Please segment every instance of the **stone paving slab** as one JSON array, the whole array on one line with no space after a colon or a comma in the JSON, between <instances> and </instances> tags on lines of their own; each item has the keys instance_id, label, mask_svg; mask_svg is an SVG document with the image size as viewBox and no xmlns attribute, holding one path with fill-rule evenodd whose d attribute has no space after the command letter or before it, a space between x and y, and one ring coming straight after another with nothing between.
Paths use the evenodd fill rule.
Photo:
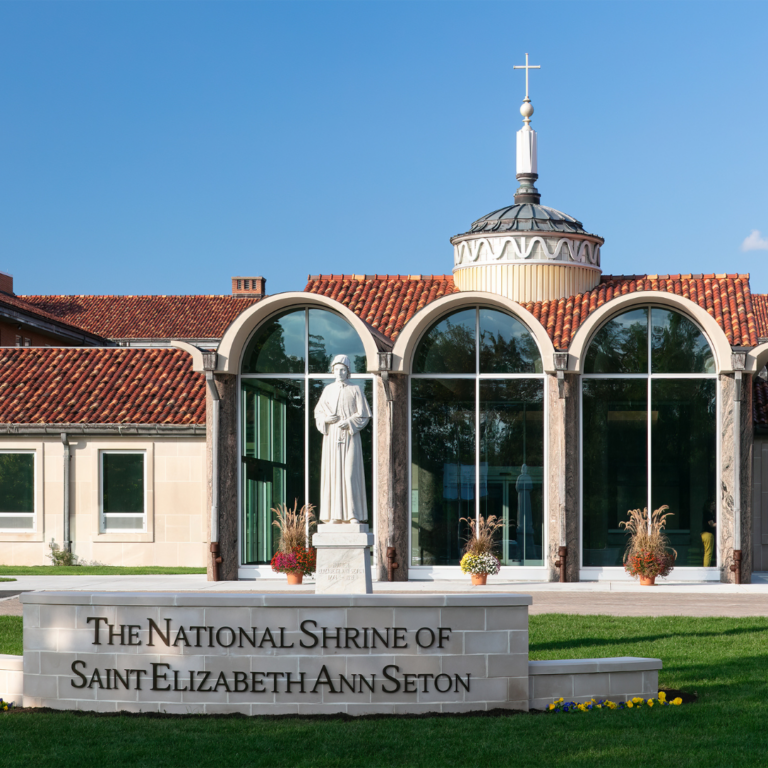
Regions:
<instances>
[{"instance_id":1,"label":"stone paving slab","mask_svg":"<svg viewBox=\"0 0 768 768\"><path fill-rule=\"evenodd\" d=\"M768 597L768 580L761 575L753 574L753 584L745 585L693 582L661 582L651 588L641 586L633 580L580 582L563 584L555 582L527 582L491 577L485 587L472 587L468 579L429 581L389 582L373 582L373 593L447 594L452 593L516 593L535 594L546 593L561 594L632 593L640 595L653 594L751 595L762 594ZM204 574L166 575L18 576L15 583L8 583L9 591L51 590L116 591L145 591L243 592L309 594L314 593L314 583L310 581L300 586L288 588L285 578L268 578L257 581L232 581L208 582Z\"/></svg>"},{"instance_id":2,"label":"stone paving slab","mask_svg":"<svg viewBox=\"0 0 768 768\"><path fill-rule=\"evenodd\" d=\"M687 595L658 593L642 595L633 595L630 600L622 593L591 593L575 594L571 591L562 593L528 591L534 600L529 609L529 614L557 613L587 615L602 614L620 616L658 616L673 615L701 617L708 616L742 617L755 616L768 616L768 595L759 593L750 595L738 594L732 595L692 593ZM18 597L0 600L0 615L22 615L22 604ZM525 590L517 589L518 593L525 594Z\"/></svg>"}]
</instances>

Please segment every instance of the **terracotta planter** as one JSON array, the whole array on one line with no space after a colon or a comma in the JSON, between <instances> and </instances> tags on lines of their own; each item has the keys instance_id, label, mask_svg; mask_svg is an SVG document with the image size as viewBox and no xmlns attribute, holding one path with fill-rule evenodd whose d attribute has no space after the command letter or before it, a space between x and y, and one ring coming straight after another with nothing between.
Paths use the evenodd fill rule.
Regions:
<instances>
[{"instance_id":1,"label":"terracotta planter","mask_svg":"<svg viewBox=\"0 0 768 768\"><path fill-rule=\"evenodd\" d=\"M471 581L473 586L486 585L488 576L488 574L471 574Z\"/></svg>"},{"instance_id":2,"label":"terracotta planter","mask_svg":"<svg viewBox=\"0 0 768 768\"><path fill-rule=\"evenodd\" d=\"M303 574L299 572L287 572L287 581L288 585L301 585L303 581Z\"/></svg>"},{"instance_id":3,"label":"terracotta planter","mask_svg":"<svg viewBox=\"0 0 768 768\"><path fill-rule=\"evenodd\" d=\"M641 586L654 586L656 577L655 576L651 577L644 576L640 576L639 580Z\"/></svg>"}]
</instances>

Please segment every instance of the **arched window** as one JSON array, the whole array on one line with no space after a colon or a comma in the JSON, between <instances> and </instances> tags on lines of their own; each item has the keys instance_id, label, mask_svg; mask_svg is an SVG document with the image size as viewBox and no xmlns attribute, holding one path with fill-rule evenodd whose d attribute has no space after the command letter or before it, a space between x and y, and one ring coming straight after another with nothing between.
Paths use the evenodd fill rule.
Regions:
<instances>
[{"instance_id":1,"label":"arched window","mask_svg":"<svg viewBox=\"0 0 768 768\"><path fill-rule=\"evenodd\" d=\"M717 383L714 358L709 343L699 328L683 314L664 308L647 306L632 309L608 321L595 335L585 356L582 384L582 563L584 567L622 566L626 540L624 530L619 525L630 509L645 508L652 510L666 504L673 513L667 527L673 547L678 551L677 566L716 566L717 452Z\"/></svg>"},{"instance_id":2,"label":"arched window","mask_svg":"<svg viewBox=\"0 0 768 768\"><path fill-rule=\"evenodd\" d=\"M268 320L257 329L246 346L241 367L241 522L242 564L247 565L268 564L278 545L279 537L270 509L281 503L302 505L307 501L319 505L322 436L315 427L313 412L324 387L331 382L330 363L337 354L346 354L352 363L351 383L362 389L370 405L374 406L372 377L366 373L366 356L362 342L352 327L341 317L325 309L303 308L283 313ZM373 523L373 427L371 423L361 433L366 471L366 488L370 523Z\"/></svg>"},{"instance_id":3,"label":"arched window","mask_svg":"<svg viewBox=\"0 0 768 768\"><path fill-rule=\"evenodd\" d=\"M458 566L467 534L467 525L460 519L494 515L505 521L498 548L503 565L543 565L544 421L544 378L539 348L527 328L514 317L492 309L478 307L456 311L434 324L420 340L413 359L411 383L411 565L416 566Z\"/></svg>"}]
</instances>

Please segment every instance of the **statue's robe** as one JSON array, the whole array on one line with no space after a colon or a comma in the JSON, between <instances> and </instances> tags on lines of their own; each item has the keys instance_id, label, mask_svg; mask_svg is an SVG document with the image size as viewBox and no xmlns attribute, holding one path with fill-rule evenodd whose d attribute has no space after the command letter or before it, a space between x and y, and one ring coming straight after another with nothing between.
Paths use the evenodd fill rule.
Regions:
<instances>
[{"instance_id":1,"label":"statue's robe","mask_svg":"<svg viewBox=\"0 0 768 768\"><path fill-rule=\"evenodd\" d=\"M365 428L371 417L370 407L360 387L341 381L337 381L328 385L323 391L314 412L317 429L323 434L322 461L321 469L320 520L326 523L333 520L346 521L354 518L362 522L368 519L362 446L360 431ZM334 415L340 416L335 424L327 424L326 419ZM340 425L346 421L349 425L349 429L341 429Z\"/></svg>"}]
</instances>

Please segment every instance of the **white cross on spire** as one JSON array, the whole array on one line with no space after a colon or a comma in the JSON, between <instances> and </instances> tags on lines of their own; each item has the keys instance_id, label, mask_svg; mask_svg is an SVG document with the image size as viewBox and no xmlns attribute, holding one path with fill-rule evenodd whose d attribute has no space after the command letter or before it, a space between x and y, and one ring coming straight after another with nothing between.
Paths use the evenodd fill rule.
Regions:
<instances>
[{"instance_id":1,"label":"white cross on spire","mask_svg":"<svg viewBox=\"0 0 768 768\"><path fill-rule=\"evenodd\" d=\"M534 69L541 69L540 65L529 65L529 54L525 53L526 61L525 65L514 65L512 69L525 69L526 81L526 90L525 101L530 101L529 96L529 70Z\"/></svg>"}]
</instances>

